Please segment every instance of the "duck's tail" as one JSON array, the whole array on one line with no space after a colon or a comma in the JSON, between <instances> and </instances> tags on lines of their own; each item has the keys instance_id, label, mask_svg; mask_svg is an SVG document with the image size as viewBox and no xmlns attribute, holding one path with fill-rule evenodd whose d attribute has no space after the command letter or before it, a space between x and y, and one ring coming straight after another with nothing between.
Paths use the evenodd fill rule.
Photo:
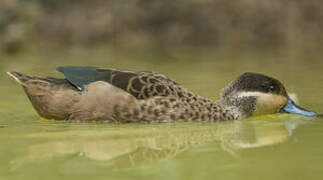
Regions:
<instances>
[{"instance_id":1,"label":"duck's tail","mask_svg":"<svg viewBox=\"0 0 323 180\"><path fill-rule=\"evenodd\" d=\"M17 81L20 84L24 86L27 84L25 83L32 79L35 79L31 76L25 75L25 74L13 71L9 71L11 72L7 72L7 74Z\"/></svg>"},{"instance_id":2,"label":"duck's tail","mask_svg":"<svg viewBox=\"0 0 323 180\"><path fill-rule=\"evenodd\" d=\"M80 99L81 93L78 91L64 79L58 79L47 77L30 76L17 72L12 71L7 73L10 76L23 86L24 90L27 95L33 106L40 116L49 119L55 119L59 120L63 119L67 119L71 110L72 105L75 104L74 100Z\"/></svg>"}]
</instances>

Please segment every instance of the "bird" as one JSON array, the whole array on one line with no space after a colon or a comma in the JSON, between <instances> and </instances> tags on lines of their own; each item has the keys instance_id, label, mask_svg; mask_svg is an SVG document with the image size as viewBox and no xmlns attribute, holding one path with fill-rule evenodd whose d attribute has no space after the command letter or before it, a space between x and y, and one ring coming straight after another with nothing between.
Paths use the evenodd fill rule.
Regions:
<instances>
[{"instance_id":1,"label":"bird","mask_svg":"<svg viewBox=\"0 0 323 180\"><path fill-rule=\"evenodd\" d=\"M315 112L309 111L296 105L293 100L289 97L285 88L280 81L272 77L258 73L248 72L242 74L222 89L220 97L217 101L200 96L192 92L173 80L164 75L149 71L128 71L109 68L104 68L84 66L66 66L57 68L58 71L64 74L65 78L42 77L26 75L15 71L6 72L12 77L22 86L30 101L34 108L41 117L48 119L71 121L102 121L126 123L135 122L175 122L206 121L211 122L243 119L252 116L285 112L299 114L307 116L317 116Z\"/></svg>"}]
</instances>

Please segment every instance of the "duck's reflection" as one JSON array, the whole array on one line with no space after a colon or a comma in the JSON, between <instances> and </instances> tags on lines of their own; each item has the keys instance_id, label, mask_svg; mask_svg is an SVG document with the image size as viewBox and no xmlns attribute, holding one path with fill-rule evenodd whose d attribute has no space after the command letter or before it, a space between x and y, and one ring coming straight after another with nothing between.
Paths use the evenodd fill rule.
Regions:
<instances>
[{"instance_id":1,"label":"duck's reflection","mask_svg":"<svg viewBox=\"0 0 323 180\"><path fill-rule=\"evenodd\" d=\"M90 128L86 130L72 130L56 132L49 132L36 134L32 134L25 138L32 138L34 142L27 146L23 154L11 161L11 168L15 169L32 162L39 161L48 161L57 158L63 158L71 155L75 155L97 161L99 165L118 167L133 166L175 157L179 153L202 144L213 143L219 146L224 151L236 154L242 149L259 147L271 145L286 141L298 124L305 121L304 118L298 119L294 119L288 115L281 115L283 120L278 120L269 115L264 117L237 121L216 123L172 124L152 126L141 128L135 127L127 127L115 129L111 128L105 129L106 128L94 129Z\"/></svg>"}]
</instances>

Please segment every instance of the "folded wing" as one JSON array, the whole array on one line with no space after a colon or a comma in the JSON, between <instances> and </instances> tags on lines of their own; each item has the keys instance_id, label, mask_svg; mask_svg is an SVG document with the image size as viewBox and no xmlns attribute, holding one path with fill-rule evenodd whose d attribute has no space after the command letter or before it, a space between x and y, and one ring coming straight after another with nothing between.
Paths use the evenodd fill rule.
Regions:
<instances>
[{"instance_id":1,"label":"folded wing","mask_svg":"<svg viewBox=\"0 0 323 180\"><path fill-rule=\"evenodd\" d=\"M68 81L79 90L82 91L86 85L95 82L100 81L104 81L109 83L117 87L126 91L131 94L138 99L145 99L156 96L179 96L178 92L182 89L181 85L163 75L151 72L143 71L138 72L128 71L122 71L113 69L109 69L94 67L72 66L68 66L64 67L58 67L57 70L63 73Z\"/></svg>"}]
</instances>

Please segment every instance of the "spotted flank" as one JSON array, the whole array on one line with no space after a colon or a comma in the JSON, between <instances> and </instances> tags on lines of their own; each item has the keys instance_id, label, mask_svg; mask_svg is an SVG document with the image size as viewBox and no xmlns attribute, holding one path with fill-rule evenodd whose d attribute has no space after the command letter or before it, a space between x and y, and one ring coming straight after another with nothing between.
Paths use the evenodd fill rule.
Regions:
<instances>
[{"instance_id":1,"label":"spotted flank","mask_svg":"<svg viewBox=\"0 0 323 180\"><path fill-rule=\"evenodd\" d=\"M65 120L77 120L86 121L90 120L99 121L134 122L162 122L185 121L210 121L210 122L231 120L245 118L254 115L274 113L280 112L290 101L284 86L276 79L264 75L253 73L245 73L230 83L227 87L222 90L221 97L217 102L197 95L190 91L171 79L163 75L152 72L144 71L135 72L93 67L80 67L71 66L67 67L60 67L56 69L65 75L66 79L46 78L25 75L17 72L7 73L22 85L33 106L40 116L48 119Z\"/></svg>"}]
</instances>

